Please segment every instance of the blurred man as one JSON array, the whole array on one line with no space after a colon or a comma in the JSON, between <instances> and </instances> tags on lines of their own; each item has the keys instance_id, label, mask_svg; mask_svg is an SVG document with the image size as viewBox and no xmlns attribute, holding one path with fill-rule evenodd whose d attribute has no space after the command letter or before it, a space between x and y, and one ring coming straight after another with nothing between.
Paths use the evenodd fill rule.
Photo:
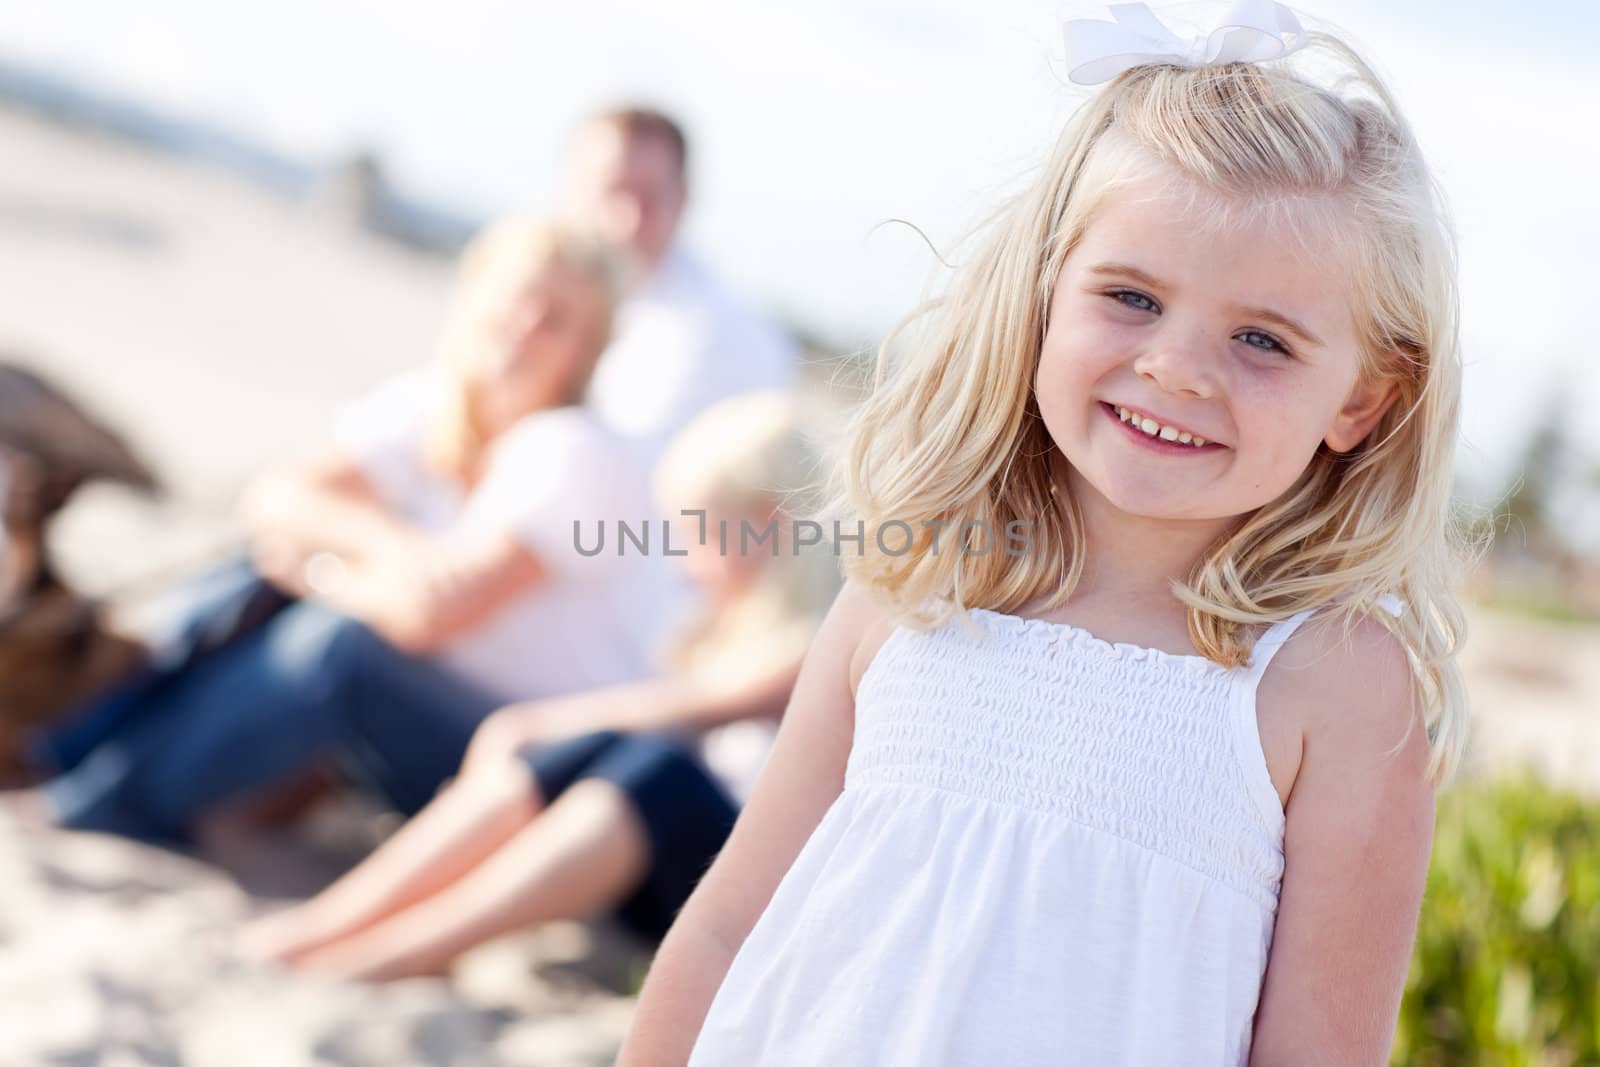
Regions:
<instances>
[{"instance_id":1,"label":"blurred man","mask_svg":"<svg viewBox=\"0 0 1600 1067\"><path fill-rule=\"evenodd\" d=\"M564 204L577 224L595 229L615 245L627 249L641 280L619 311L614 339L602 360L589 390L589 402L630 444L642 462L653 465L673 435L713 402L750 390L790 388L795 377L799 352L785 334L747 307L675 242L687 199L687 143L681 128L669 117L648 109L624 108L595 115L578 130L568 158Z\"/></svg>"}]
</instances>

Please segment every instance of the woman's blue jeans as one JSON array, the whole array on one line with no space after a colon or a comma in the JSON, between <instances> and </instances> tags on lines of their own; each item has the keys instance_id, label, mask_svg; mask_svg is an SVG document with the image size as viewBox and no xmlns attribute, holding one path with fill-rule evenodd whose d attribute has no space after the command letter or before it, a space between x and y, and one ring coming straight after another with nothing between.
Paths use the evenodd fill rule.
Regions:
<instances>
[{"instance_id":1,"label":"woman's blue jeans","mask_svg":"<svg viewBox=\"0 0 1600 1067\"><path fill-rule=\"evenodd\" d=\"M90 711L47 743L63 770L43 787L63 825L161 841L185 841L192 821L228 801L289 778L330 756L404 814L417 812L458 769L473 731L498 702L437 663L397 651L357 621L312 601L292 602L246 634L176 670L160 670Z\"/></svg>"}]
</instances>

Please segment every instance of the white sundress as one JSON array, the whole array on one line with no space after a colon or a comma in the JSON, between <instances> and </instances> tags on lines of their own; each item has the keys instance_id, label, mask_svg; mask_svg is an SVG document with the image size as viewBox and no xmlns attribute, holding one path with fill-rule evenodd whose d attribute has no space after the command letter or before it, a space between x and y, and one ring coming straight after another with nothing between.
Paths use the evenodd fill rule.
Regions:
<instances>
[{"instance_id":1,"label":"white sundress","mask_svg":"<svg viewBox=\"0 0 1600 1067\"><path fill-rule=\"evenodd\" d=\"M929 633L899 628L886 640L859 684L854 737L842 792L815 828L733 962L710 1007L690 1060L691 1067L872 1067L1245 1065L1274 924L1283 868L1284 813L1268 772L1256 721L1255 689L1273 655L1310 611L1276 623L1257 640L1249 666L1229 670L1203 658L1104 641L1075 626L973 609L974 633L955 620ZM1400 601L1384 596L1382 606L1398 615Z\"/></svg>"}]
</instances>

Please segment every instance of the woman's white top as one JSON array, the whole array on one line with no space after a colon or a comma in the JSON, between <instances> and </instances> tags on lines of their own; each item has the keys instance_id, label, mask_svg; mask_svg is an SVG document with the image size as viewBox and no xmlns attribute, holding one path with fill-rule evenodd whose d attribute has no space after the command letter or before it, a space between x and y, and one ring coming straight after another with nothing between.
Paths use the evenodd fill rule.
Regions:
<instances>
[{"instance_id":1,"label":"woman's white top","mask_svg":"<svg viewBox=\"0 0 1600 1067\"><path fill-rule=\"evenodd\" d=\"M425 368L392 378L348 407L336 424L336 442L354 457L383 502L397 514L443 537L469 539L511 534L540 560L546 576L486 621L451 641L439 654L440 660L496 698L507 701L557 696L648 677L672 607L662 558L638 552L631 543L619 557L616 522L624 518L634 527L653 514L645 480L623 442L588 408L571 406L530 413L494 441L486 473L471 491L430 469L422 458L430 408L442 397L434 371ZM605 549L592 557L579 552L574 541L574 521L580 521L582 545L592 550L605 523Z\"/></svg>"},{"instance_id":2,"label":"woman's white top","mask_svg":"<svg viewBox=\"0 0 1600 1067\"><path fill-rule=\"evenodd\" d=\"M1101 640L1078 627L974 609L972 633L956 619L929 633L899 628L886 641L859 683L844 790L819 822L736 957L712 1004L690 1061L691 1067L967 1067L971 1065L1244 1065L1272 935L1284 862L1284 816L1259 740L1254 693L1269 661L1309 611L1275 624L1256 641L1249 666L1229 670L1203 658Z\"/></svg>"}]
</instances>

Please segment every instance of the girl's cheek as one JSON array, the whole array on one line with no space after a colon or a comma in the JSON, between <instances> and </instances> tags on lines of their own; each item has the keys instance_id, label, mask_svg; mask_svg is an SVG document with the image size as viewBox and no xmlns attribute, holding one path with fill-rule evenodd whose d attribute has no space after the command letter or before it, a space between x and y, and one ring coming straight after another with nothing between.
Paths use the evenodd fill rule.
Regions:
<instances>
[{"instance_id":1,"label":"girl's cheek","mask_svg":"<svg viewBox=\"0 0 1600 1067\"><path fill-rule=\"evenodd\" d=\"M1107 370L1112 362L1107 356L1116 351L1114 344L1108 339L1093 334L1076 333L1068 335L1058 335L1048 339L1036 377L1036 387L1041 391L1057 396L1067 393L1079 393Z\"/></svg>"},{"instance_id":2,"label":"girl's cheek","mask_svg":"<svg viewBox=\"0 0 1600 1067\"><path fill-rule=\"evenodd\" d=\"M1056 339L1043 351L1035 376L1035 391L1042 403L1058 402L1062 395L1073 391L1075 378L1079 373L1072 364L1072 354L1061 344L1060 339Z\"/></svg>"}]
</instances>

